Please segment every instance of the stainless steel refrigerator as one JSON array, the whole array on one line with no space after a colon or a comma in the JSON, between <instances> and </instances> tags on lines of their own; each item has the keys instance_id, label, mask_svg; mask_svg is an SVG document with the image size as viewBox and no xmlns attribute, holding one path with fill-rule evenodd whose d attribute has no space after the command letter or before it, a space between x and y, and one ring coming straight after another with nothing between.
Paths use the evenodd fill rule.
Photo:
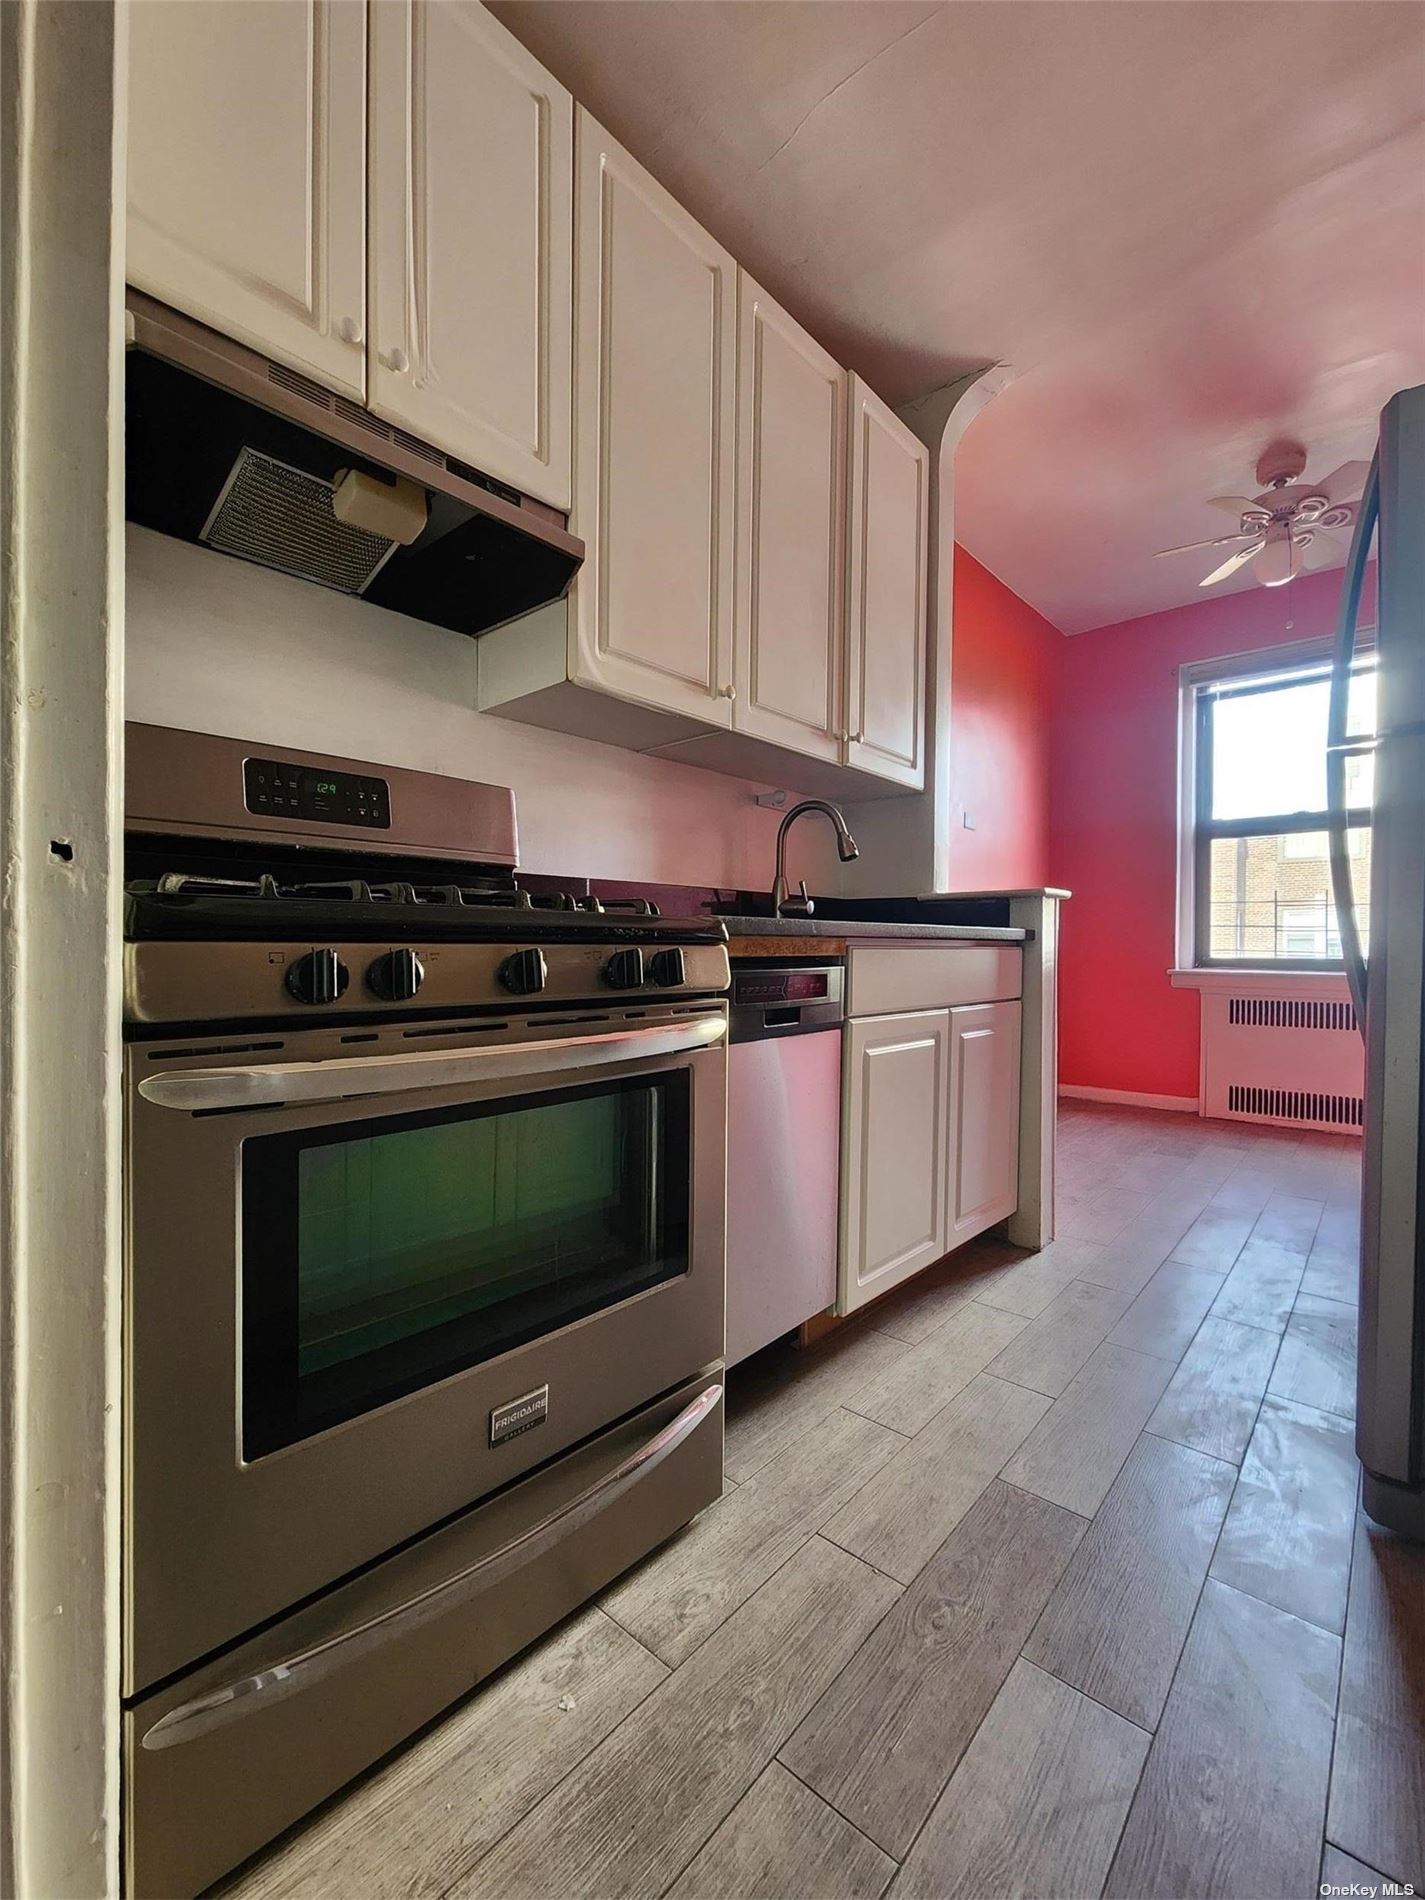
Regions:
<instances>
[{"instance_id":1,"label":"stainless steel refrigerator","mask_svg":"<svg viewBox=\"0 0 1425 1900\"><path fill-rule=\"evenodd\" d=\"M1357 1448L1364 1471L1364 1507L1379 1523L1425 1540L1425 1122L1422 1118L1422 1040L1425 1036L1425 386L1395 395L1382 414L1379 446L1361 506L1345 575L1333 681L1328 760L1333 880L1343 952L1366 1044ZM1347 683L1364 571L1378 510L1377 731L1369 742L1347 736ZM1372 750L1375 764L1368 956L1363 956L1346 860L1345 765L1352 752Z\"/></svg>"}]
</instances>

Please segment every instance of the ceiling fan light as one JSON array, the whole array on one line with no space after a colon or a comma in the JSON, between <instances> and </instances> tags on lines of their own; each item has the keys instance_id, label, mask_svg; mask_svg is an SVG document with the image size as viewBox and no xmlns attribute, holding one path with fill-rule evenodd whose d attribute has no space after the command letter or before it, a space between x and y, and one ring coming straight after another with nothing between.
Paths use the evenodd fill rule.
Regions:
<instances>
[{"instance_id":1,"label":"ceiling fan light","mask_svg":"<svg viewBox=\"0 0 1425 1900\"><path fill-rule=\"evenodd\" d=\"M1274 523L1267 531L1265 542L1255 564L1255 576L1262 585L1269 587L1284 585L1294 577L1299 565L1298 550L1290 529L1285 523Z\"/></svg>"}]
</instances>

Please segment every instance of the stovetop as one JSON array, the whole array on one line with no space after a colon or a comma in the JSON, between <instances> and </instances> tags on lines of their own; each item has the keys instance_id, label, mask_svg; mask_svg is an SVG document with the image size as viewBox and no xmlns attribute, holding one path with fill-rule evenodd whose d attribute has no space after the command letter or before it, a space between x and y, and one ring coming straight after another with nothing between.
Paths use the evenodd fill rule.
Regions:
<instances>
[{"instance_id":1,"label":"stovetop","mask_svg":"<svg viewBox=\"0 0 1425 1900\"><path fill-rule=\"evenodd\" d=\"M611 1007L636 1015L646 1000L674 1004L727 991L726 926L715 917L664 918L645 900L601 901L583 892L529 892L515 883L516 823L511 790L433 774L192 733L129 725L126 774L125 1011L130 1028L303 1019L336 1022Z\"/></svg>"},{"instance_id":2,"label":"stovetop","mask_svg":"<svg viewBox=\"0 0 1425 1900\"><path fill-rule=\"evenodd\" d=\"M729 984L725 925L714 917L666 919L642 899L603 902L584 893L519 889L508 870L421 864L410 877L390 875L389 865L338 864L316 878L277 859L268 871L229 856L220 868L178 869L131 877L126 886L125 1008L130 1025L181 1025L307 1019L367 1021L560 1008L639 1004L724 992Z\"/></svg>"},{"instance_id":3,"label":"stovetop","mask_svg":"<svg viewBox=\"0 0 1425 1900\"><path fill-rule=\"evenodd\" d=\"M602 900L588 894L560 891L534 893L515 886L507 875L454 872L446 879L393 878L385 867L369 869L367 875L297 878L278 870L218 876L179 870L131 879L126 886L125 933L129 941L198 941L303 940L314 936L353 942L376 936L403 940L581 942L596 939L661 942L725 942L726 928L714 917L664 919L646 899Z\"/></svg>"}]
</instances>

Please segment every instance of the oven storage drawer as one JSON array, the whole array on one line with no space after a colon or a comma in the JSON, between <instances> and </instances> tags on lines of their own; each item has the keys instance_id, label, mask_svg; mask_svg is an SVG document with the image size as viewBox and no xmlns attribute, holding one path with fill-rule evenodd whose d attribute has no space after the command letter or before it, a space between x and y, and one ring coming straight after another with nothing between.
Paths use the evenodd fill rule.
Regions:
<instances>
[{"instance_id":1,"label":"oven storage drawer","mask_svg":"<svg viewBox=\"0 0 1425 1900\"><path fill-rule=\"evenodd\" d=\"M194 1895L444 1709L715 1500L721 1489L723 1423L717 1376L696 1380L237 1648L126 1709L124 1722L126 1891L135 1900ZM661 1456L648 1449L665 1432L673 1442ZM482 1586L481 1564L494 1579Z\"/></svg>"}]
</instances>

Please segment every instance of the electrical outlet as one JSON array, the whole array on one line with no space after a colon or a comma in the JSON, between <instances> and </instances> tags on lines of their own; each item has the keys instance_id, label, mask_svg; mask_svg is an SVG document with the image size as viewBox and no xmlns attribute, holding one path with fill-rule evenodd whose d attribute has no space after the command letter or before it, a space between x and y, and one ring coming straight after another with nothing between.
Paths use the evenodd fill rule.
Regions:
<instances>
[{"instance_id":1,"label":"electrical outlet","mask_svg":"<svg viewBox=\"0 0 1425 1900\"><path fill-rule=\"evenodd\" d=\"M973 830L977 828L975 818L967 808L962 815L962 819L963 827L968 830Z\"/></svg>"}]
</instances>

